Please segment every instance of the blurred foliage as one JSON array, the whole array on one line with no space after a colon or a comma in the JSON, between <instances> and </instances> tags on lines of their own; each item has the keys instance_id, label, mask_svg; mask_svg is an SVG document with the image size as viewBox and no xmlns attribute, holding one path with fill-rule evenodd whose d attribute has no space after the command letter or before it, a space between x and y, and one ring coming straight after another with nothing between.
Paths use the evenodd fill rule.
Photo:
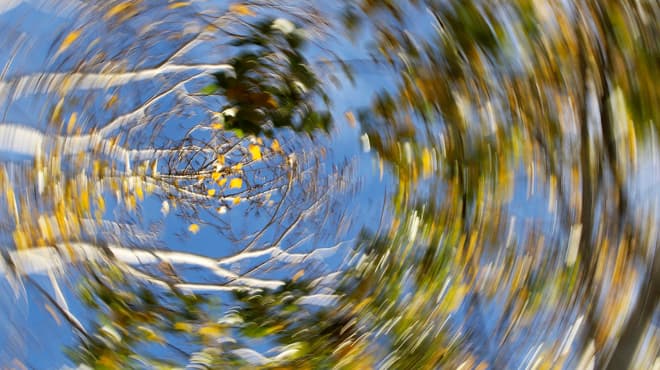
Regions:
<instances>
[{"instance_id":1,"label":"blurred foliage","mask_svg":"<svg viewBox=\"0 0 660 370\"><path fill-rule=\"evenodd\" d=\"M392 203L397 212L388 240L381 244L373 262L380 274L369 279L370 263L358 270L369 293L357 297L377 300L372 308L384 325L391 319L384 310L405 296L408 304L395 311L395 317L427 317L435 311L417 312L420 307L445 293L452 309L445 309L434 322L452 321L450 312L462 306L465 310L455 323L466 331L447 328L442 331L454 344L464 341L454 359L426 358L409 344L389 348L403 350L396 368L415 362L419 367L468 364L498 368L521 366L514 354L517 344L535 338L546 340L541 332L567 324L551 320L529 332L544 317L576 309L586 317L573 359L557 353L560 343L547 343L537 360L545 366L574 366L593 337L596 343L595 368L631 366L633 357L628 348L640 343L657 304L658 268L653 216L629 210L631 192L626 177L634 175L638 146L658 138L657 88L647 82L656 80L659 43L650 39L657 31L657 6L624 1L538 2L520 0L505 3L484 1L346 2L345 27L375 29L375 46L397 77L396 90L382 92L358 115L373 148L400 181ZM551 218L559 228L549 232L531 224L516 228L513 206L526 181L528 196L541 189L546 195ZM408 323L405 338L425 338L431 326ZM641 280L623 277L637 270L634 260L645 261ZM484 314L492 298L502 311L499 317ZM657 297L635 301L626 292L639 283L641 297ZM415 28L420 18L428 21L433 30ZM618 318L629 312L631 320L625 327ZM616 264L617 269L603 275L606 264ZM401 334L392 334L393 342L403 339ZM626 295L624 301L611 298Z\"/></svg>"},{"instance_id":2,"label":"blurred foliage","mask_svg":"<svg viewBox=\"0 0 660 370\"><path fill-rule=\"evenodd\" d=\"M98 368L173 367L189 364L207 368L421 368L507 368L536 365L542 368L575 367L594 352L595 368L631 366L634 354L657 310L660 279L653 216L633 210L631 183L639 148L659 133L658 88L658 8L652 2L619 0L558 2L550 1L345 1L341 21L348 38L361 30L372 36L373 48L395 78L395 88L376 93L372 104L359 111L358 120L380 165L392 175L396 186L391 198L392 217L376 232L364 231L336 286L328 287L312 279L291 279L278 289L247 289L235 292L222 305L199 294L183 293L174 283L157 293L136 283L112 268L90 267L79 292L83 301L99 315L89 333L81 333L79 346L70 349L71 360ZM290 128L299 133L330 130L331 116L316 105L330 102L320 78L313 72L306 57L304 29L289 21L269 18L248 25L248 34L235 36L232 47L240 50L199 94L221 99L221 126L236 133L272 136L277 128ZM537 215L520 214L519 207L535 197L542 199ZM542 343L531 360L518 352L529 343ZM305 304L306 299L333 296L325 306ZM235 4L233 11L251 16L252 8ZM274 347L272 358L263 356L263 347ZM252 159L262 156L260 147L249 152ZM63 41L67 47L79 36L75 34ZM576 342L566 344L571 331Z\"/></svg>"},{"instance_id":3,"label":"blurred foliage","mask_svg":"<svg viewBox=\"0 0 660 370\"><path fill-rule=\"evenodd\" d=\"M288 20L281 18L264 20L250 26L250 34L243 36L235 36L236 40L230 43L242 51L228 62L231 68L215 73L215 83L203 88L202 93L223 96L228 102L221 110L224 123L227 128L245 134L273 136L273 129L288 127L297 132L313 133L317 129L328 132L332 119L329 111L319 111L315 106L320 98L328 105L329 99L323 90L320 82L312 71L303 53L306 41L304 31Z\"/></svg>"}]
</instances>

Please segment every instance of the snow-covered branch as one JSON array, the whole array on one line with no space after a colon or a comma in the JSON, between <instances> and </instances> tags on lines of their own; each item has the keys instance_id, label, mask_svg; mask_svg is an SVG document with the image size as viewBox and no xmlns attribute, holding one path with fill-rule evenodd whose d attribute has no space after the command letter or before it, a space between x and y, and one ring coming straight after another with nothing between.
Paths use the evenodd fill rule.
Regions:
<instances>
[{"instance_id":1,"label":"snow-covered branch","mask_svg":"<svg viewBox=\"0 0 660 370\"><path fill-rule=\"evenodd\" d=\"M7 252L4 259L0 261L0 274L7 276L11 274L26 275L57 273L64 273L70 265L79 261L114 261L130 266L156 265L163 262L169 263L173 265L183 265L199 267L207 270L226 281L216 285L219 286L243 286L249 288L263 288L272 289L281 286L283 282L276 280L266 280L241 276L235 273L220 267L215 259L191 253L157 250L134 249L111 245L107 247L108 254L101 247L87 243L68 243L50 247L38 247ZM203 287L198 284L185 282L186 288ZM203 288L207 290L215 284L204 284ZM221 290L226 288L217 288Z\"/></svg>"},{"instance_id":2,"label":"snow-covered branch","mask_svg":"<svg viewBox=\"0 0 660 370\"><path fill-rule=\"evenodd\" d=\"M17 76L0 82L0 99L8 99L14 100L27 96L57 92L64 86L71 86L78 90L106 89L124 85L128 83L152 79L158 76L170 73L195 72L214 72L231 68L229 64L220 63L216 64L165 64L159 67L125 72L106 72L94 73L72 72L39 73Z\"/></svg>"}]
</instances>

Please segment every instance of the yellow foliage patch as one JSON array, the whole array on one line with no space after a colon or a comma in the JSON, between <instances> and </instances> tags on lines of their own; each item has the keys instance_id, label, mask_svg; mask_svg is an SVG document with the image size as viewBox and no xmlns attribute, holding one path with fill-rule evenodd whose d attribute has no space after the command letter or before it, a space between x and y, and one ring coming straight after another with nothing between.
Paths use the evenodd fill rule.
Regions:
<instances>
[{"instance_id":1,"label":"yellow foliage patch","mask_svg":"<svg viewBox=\"0 0 660 370\"><path fill-rule=\"evenodd\" d=\"M185 7L191 4L188 2L175 2L168 5L167 9L175 9Z\"/></svg>"},{"instance_id":2,"label":"yellow foliage patch","mask_svg":"<svg viewBox=\"0 0 660 370\"><path fill-rule=\"evenodd\" d=\"M232 178L229 184L229 187L232 189L238 189L242 187L243 185L243 180L240 178Z\"/></svg>"},{"instance_id":3,"label":"yellow foliage patch","mask_svg":"<svg viewBox=\"0 0 660 370\"><path fill-rule=\"evenodd\" d=\"M262 159L261 148L257 145L256 145L253 144L248 146L248 149L251 155L253 160L257 161Z\"/></svg>"},{"instance_id":4,"label":"yellow foliage patch","mask_svg":"<svg viewBox=\"0 0 660 370\"><path fill-rule=\"evenodd\" d=\"M191 333L193 329L193 327L191 324L183 322L178 322L174 324L174 329L180 331Z\"/></svg>"},{"instance_id":5,"label":"yellow foliage patch","mask_svg":"<svg viewBox=\"0 0 660 370\"><path fill-rule=\"evenodd\" d=\"M198 334L202 336L212 337L216 337L222 334L223 330L221 329L223 328L218 325L212 324L202 327L198 330Z\"/></svg>"}]
</instances>

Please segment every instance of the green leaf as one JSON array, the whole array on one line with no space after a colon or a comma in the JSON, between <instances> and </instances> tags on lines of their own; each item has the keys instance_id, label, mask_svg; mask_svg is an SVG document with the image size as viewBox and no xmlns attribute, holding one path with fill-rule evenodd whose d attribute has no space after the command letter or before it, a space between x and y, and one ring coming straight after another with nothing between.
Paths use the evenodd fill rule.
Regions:
<instances>
[{"instance_id":1,"label":"green leaf","mask_svg":"<svg viewBox=\"0 0 660 370\"><path fill-rule=\"evenodd\" d=\"M245 135L244 131L240 129L236 128L231 130L238 138L243 138Z\"/></svg>"},{"instance_id":2,"label":"green leaf","mask_svg":"<svg viewBox=\"0 0 660 370\"><path fill-rule=\"evenodd\" d=\"M199 91L199 94L206 95L210 95L216 92L219 88L219 86L215 83L213 83L206 86Z\"/></svg>"}]
</instances>

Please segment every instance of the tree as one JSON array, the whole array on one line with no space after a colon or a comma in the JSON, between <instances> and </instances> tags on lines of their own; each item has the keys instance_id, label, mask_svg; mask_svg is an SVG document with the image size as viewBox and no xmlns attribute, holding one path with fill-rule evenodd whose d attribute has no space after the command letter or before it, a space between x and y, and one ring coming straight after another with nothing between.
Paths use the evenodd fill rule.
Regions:
<instances>
[{"instance_id":1,"label":"tree","mask_svg":"<svg viewBox=\"0 0 660 370\"><path fill-rule=\"evenodd\" d=\"M327 189L337 186L342 170L325 170L312 156L296 152L298 146L314 137L316 129L329 129L329 113L316 108L324 94L301 51L306 40L296 25L315 25L309 30L321 30L323 22L313 17L312 9L305 9L304 18L294 10L269 2L230 6L220 14L187 12L186 4L175 3L165 8L144 8L140 4L117 3L83 6L78 13L102 16L103 22L86 23L61 37L55 53L57 72L9 76L2 83L4 100L21 103L21 99L55 99L42 125L0 124L1 150L25 158L2 165L4 231L11 236L13 248L6 249L0 271L18 287L26 282L46 297L47 304L77 332L86 351L71 357L94 366L135 366L151 359L136 360L129 351L143 343L163 342L153 331L171 323L170 331L187 334L180 319L195 320L201 325L213 315L190 316L184 311L207 302L199 294L215 293L230 300L233 292L254 292L287 287L287 276L306 267L308 276L343 244L325 245L319 223L342 215L332 211L333 199ZM170 213L187 223L182 232L190 236L212 228L231 248L204 255L170 245L160 246L156 236ZM109 56L108 41L120 46L124 40L94 40L94 32L136 27L155 15L147 12L162 12L165 19L190 15L194 25L179 30L157 23L144 29L138 44ZM99 319L107 324L87 328L62 295L61 282L74 267L83 272L81 295L89 306L99 310ZM200 57L199 48L225 47L225 64L201 59L218 59L218 54ZM116 330L122 334L124 348L111 357L113 343L106 339L116 337ZM192 339L207 345L210 330L202 326ZM144 50L154 51L171 42L165 54L140 58ZM53 294L31 276L48 274ZM238 213L253 222L237 225L226 218ZM127 306L132 313L153 308L152 314L127 317ZM82 56L75 48L92 40ZM172 309L156 309L157 302L172 304ZM216 361L240 362L236 355ZM264 277L264 271L284 277L275 279ZM253 115L265 112L269 118L259 117L260 127ZM169 319L150 329L156 318ZM252 20L258 10L270 14ZM309 226L315 229L314 240L306 231ZM103 100L104 111L98 111L98 98ZM160 208L162 216L147 213ZM268 83L256 77L271 77Z\"/></svg>"},{"instance_id":2,"label":"tree","mask_svg":"<svg viewBox=\"0 0 660 370\"><path fill-rule=\"evenodd\" d=\"M387 64L400 71L396 92L383 92L361 117L373 146L402 182L394 203L404 219L407 224L427 233L416 247L394 240L384 255L411 254L409 262L400 264L401 271L421 275L413 291L423 297L424 287L455 272L459 286L469 286L463 305L468 312L466 323L482 327L468 334L487 337L466 340L484 344L478 358L495 367L519 366L520 358L510 355L525 337L534 337L521 322L547 315L539 300L549 295L560 299L543 302L557 312L574 308L583 315L563 330L582 333L572 361L595 359L596 368L630 366L657 304L657 283L657 244L651 236L654 215L634 216L630 213L631 184L624 179L635 171L626 164L636 162L637 148L648 135L654 135L657 114L651 102L658 92L646 82L656 74L653 61L659 49L644 36L631 40L630 29L639 35L651 35L655 26L643 20L654 13L647 5L618 1L561 4L521 1L499 4L495 2L414 2L410 6L391 2L348 2L344 18L348 27L364 23L376 29L376 43ZM512 216L507 194L520 167L526 168L532 188L537 180L547 191L553 215L549 215L562 229L550 232L534 227L523 229L502 222ZM483 300L499 295L507 300L495 331L485 329ZM547 344L532 362L559 365L571 360L559 344ZM434 30L423 34L411 32L411 21L424 17L413 8L423 9ZM508 286L497 291L486 289L487 277L512 275ZM428 187L418 180L433 173L437 176ZM437 208L439 194L432 189L444 189L446 201ZM483 270L485 262L496 266L497 272ZM640 296L636 300L629 294L638 287ZM553 331L558 323L552 321L544 329ZM428 365L437 367L439 359L432 359ZM628 317L625 326L616 317ZM641 279L625 278L634 272ZM445 285L430 291L445 292ZM640 260L645 267L637 270Z\"/></svg>"}]
</instances>

